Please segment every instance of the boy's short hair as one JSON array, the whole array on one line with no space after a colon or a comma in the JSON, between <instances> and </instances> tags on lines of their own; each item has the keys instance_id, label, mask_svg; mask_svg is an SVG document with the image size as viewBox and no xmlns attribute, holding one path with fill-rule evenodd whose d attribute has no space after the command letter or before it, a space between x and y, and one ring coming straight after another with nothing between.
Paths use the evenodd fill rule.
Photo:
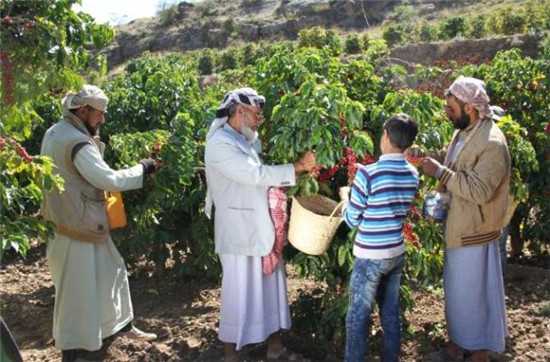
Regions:
<instances>
[{"instance_id":1,"label":"boy's short hair","mask_svg":"<svg viewBox=\"0 0 550 362\"><path fill-rule=\"evenodd\" d=\"M393 146L398 148L403 151L413 144L418 132L418 127L416 122L411 117L404 113L400 113L393 116L384 123L383 128L387 133L390 142Z\"/></svg>"}]
</instances>

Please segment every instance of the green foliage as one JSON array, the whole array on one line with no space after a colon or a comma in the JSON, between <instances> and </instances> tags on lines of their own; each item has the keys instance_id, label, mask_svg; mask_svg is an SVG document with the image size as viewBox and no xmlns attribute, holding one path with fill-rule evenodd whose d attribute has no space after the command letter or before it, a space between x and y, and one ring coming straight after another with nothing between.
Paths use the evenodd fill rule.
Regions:
<instances>
[{"instance_id":1,"label":"green foliage","mask_svg":"<svg viewBox=\"0 0 550 362\"><path fill-rule=\"evenodd\" d=\"M44 191L62 187L62 181L54 175L51 161L43 157L31 157L20 143L24 141L31 153L37 153L42 131L52 122L51 117L59 116L59 100L54 102L50 94L60 95L63 91L80 86L83 82L82 73L96 78L104 63L104 58L93 54L92 50L102 48L110 42L113 36L113 30L107 26L96 24L89 14L74 11L72 7L77 1L66 0L42 1L25 1L5 0L0 3L0 71L1 75L0 104L0 159L0 253L10 247L25 255L30 238L39 237L45 240L48 233L48 226L36 216ZM92 70L92 66L99 66L97 70Z\"/></svg>"},{"instance_id":2,"label":"green foliage","mask_svg":"<svg viewBox=\"0 0 550 362\"><path fill-rule=\"evenodd\" d=\"M429 23L425 22L420 26L418 35L420 40L424 42L429 42L434 41L438 39L439 35L438 29L436 27Z\"/></svg>"},{"instance_id":3,"label":"green foliage","mask_svg":"<svg viewBox=\"0 0 550 362\"><path fill-rule=\"evenodd\" d=\"M383 123L387 119L393 114L400 113L405 113L411 116L418 124L419 128L419 132L416 139L416 143L421 145L429 150L440 150L449 143L453 130L451 123L447 122L443 112L443 104L442 100L427 93L419 93L409 90L402 90L394 92L389 92L382 103L376 106L371 110L369 128L376 132L375 138L379 139Z\"/></svg>"},{"instance_id":4,"label":"green foliage","mask_svg":"<svg viewBox=\"0 0 550 362\"><path fill-rule=\"evenodd\" d=\"M517 202L523 202L527 201L529 194L529 187L526 179L531 175L536 174L539 170L538 163L535 150L532 144L527 139L528 134L526 129L522 127L508 115L499 120L498 125L505 135L507 140L512 161L511 192Z\"/></svg>"},{"instance_id":5,"label":"green foliage","mask_svg":"<svg viewBox=\"0 0 550 362\"><path fill-rule=\"evenodd\" d=\"M345 42L345 52L348 54L354 54L361 53L362 51L362 43L360 39L356 34L352 34L347 36Z\"/></svg>"},{"instance_id":6,"label":"green foliage","mask_svg":"<svg viewBox=\"0 0 550 362\"><path fill-rule=\"evenodd\" d=\"M360 103L353 101L347 97L346 91L342 84L335 83L327 84L318 84L312 79L305 81L295 93L290 93L283 96L280 104L273 109L272 120L273 124L268 134L270 158L278 163L285 163L298 159L300 154L308 150L315 149L318 163L326 167L335 165L339 160L343 152L344 140L342 132L346 129L350 131L362 129L362 115L364 108ZM366 150L364 145L361 154L364 154ZM355 136L360 137L360 133Z\"/></svg>"},{"instance_id":7,"label":"green foliage","mask_svg":"<svg viewBox=\"0 0 550 362\"><path fill-rule=\"evenodd\" d=\"M103 127L103 134L108 137L112 134L119 133L129 133L154 129L170 129L170 123L179 112L184 111L190 114L196 119L203 119L202 101L197 100L199 89L196 66L187 59L177 55L171 55L164 58L145 56L129 63L125 74L116 77L105 85L104 88L110 100L109 119Z\"/></svg>"},{"instance_id":8,"label":"green foliage","mask_svg":"<svg viewBox=\"0 0 550 362\"><path fill-rule=\"evenodd\" d=\"M199 73L199 74L204 75L208 75L213 73L213 68L214 66L212 56L210 53L204 53L204 54L200 56L198 65Z\"/></svg>"},{"instance_id":9,"label":"green foliage","mask_svg":"<svg viewBox=\"0 0 550 362\"><path fill-rule=\"evenodd\" d=\"M466 19L461 16L454 16L456 17L451 17L442 22L440 26L440 33L443 39L452 39L460 35L464 35L466 31Z\"/></svg>"},{"instance_id":10,"label":"green foliage","mask_svg":"<svg viewBox=\"0 0 550 362\"><path fill-rule=\"evenodd\" d=\"M31 238L39 237L45 239L51 231L48 225L36 218L37 207L41 202L43 197L42 190L62 189L63 183L61 179L53 174L53 165L50 159L44 157L30 156L24 148L16 141L10 138L4 138L0 136L0 261L4 250L11 248L24 256L29 248Z\"/></svg>"},{"instance_id":11,"label":"green foliage","mask_svg":"<svg viewBox=\"0 0 550 362\"><path fill-rule=\"evenodd\" d=\"M220 62L220 66L221 70L235 69L238 65L238 63L237 59L233 50L227 50L221 55Z\"/></svg>"},{"instance_id":12,"label":"green foliage","mask_svg":"<svg viewBox=\"0 0 550 362\"><path fill-rule=\"evenodd\" d=\"M2 23L0 35L2 66L2 96L3 106L0 110L0 120L6 125L18 123L17 131L25 129L35 116L29 103L33 99L53 88L78 87L82 81L79 74L87 70L95 61L90 49L104 47L112 40L113 32L108 26L96 24L89 14L74 12L71 8L76 1L30 2L25 1L5 0L0 4L0 16ZM20 140L29 136L25 131L10 134Z\"/></svg>"},{"instance_id":13,"label":"green foliage","mask_svg":"<svg viewBox=\"0 0 550 362\"><path fill-rule=\"evenodd\" d=\"M305 29L301 30L298 35L298 39L299 47L311 47L321 49L325 48L325 47L329 49L332 55L339 55L342 51L342 46L341 41L339 37L334 31L325 29L320 27L311 27L313 28Z\"/></svg>"},{"instance_id":14,"label":"green foliage","mask_svg":"<svg viewBox=\"0 0 550 362\"><path fill-rule=\"evenodd\" d=\"M398 24L393 24L384 29L383 38L390 47L404 43L406 39L406 30L402 25Z\"/></svg>"},{"instance_id":15,"label":"green foliage","mask_svg":"<svg viewBox=\"0 0 550 362\"><path fill-rule=\"evenodd\" d=\"M468 29L467 33L468 37L475 38L483 38L487 33L487 17L483 15L478 15L478 16L471 18L468 24Z\"/></svg>"}]
</instances>

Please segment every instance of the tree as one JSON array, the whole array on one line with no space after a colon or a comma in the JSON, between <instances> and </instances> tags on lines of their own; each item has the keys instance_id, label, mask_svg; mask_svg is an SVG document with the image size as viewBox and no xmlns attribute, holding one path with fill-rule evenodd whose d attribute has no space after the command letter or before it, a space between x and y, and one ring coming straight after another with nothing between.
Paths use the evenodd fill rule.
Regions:
<instances>
[{"instance_id":1,"label":"tree","mask_svg":"<svg viewBox=\"0 0 550 362\"><path fill-rule=\"evenodd\" d=\"M53 173L53 165L48 158L30 155L20 143L31 136L33 125L42 120L33 105L33 101L48 93L59 95L68 88L74 88L83 82L82 74L89 71L93 65L104 64L100 58L93 55L91 50L101 48L111 41L114 32L108 26L96 24L91 16L81 12L75 12L71 7L80 2L73 0L31 1L3 0L0 4L0 43L2 47L0 54L2 84L1 89L0 106L0 257L4 249L12 248L23 255L28 248L30 238L47 235L48 226L34 216L42 199L42 191L62 187L62 180Z\"/></svg>"}]
</instances>

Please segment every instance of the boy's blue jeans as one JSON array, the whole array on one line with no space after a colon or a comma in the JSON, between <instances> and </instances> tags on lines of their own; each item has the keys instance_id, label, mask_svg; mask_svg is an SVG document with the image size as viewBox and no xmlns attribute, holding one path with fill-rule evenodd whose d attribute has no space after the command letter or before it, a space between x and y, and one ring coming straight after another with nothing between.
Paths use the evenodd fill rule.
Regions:
<instances>
[{"instance_id":1,"label":"boy's blue jeans","mask_svg":"<svg viewBox=\"0 0 550 362\"><path fill-rule=\"evenodd\" d=\"M404 253L396 257L387 259L364 259L356 258L351 276L350 289L350 300L346 320L346 339L345 362L365 361L370 327L371 315L375 300L379 306L381 322L384 334L382 360L386 362L399 361L401 331L400 314L400 300L399 296L400 282L404 261Z\"/></svg>"}]
</instances>

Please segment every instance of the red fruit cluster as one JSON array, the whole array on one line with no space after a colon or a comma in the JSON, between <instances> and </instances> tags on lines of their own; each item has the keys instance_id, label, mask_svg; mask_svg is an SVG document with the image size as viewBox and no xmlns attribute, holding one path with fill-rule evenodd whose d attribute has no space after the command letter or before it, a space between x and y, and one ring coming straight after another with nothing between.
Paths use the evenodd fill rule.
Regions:
<instances>
[{"instance_id":1,"label":"red fruit cluster","mask_svg":"<svg viewBox=\"0 0 550 362\"><path fill-rule=\"evenodd\" d=\"M411 155L407 155L407 161L412 164L416 167L420 166L424 158L425 157L416 157Z\"/></svg>"},{"instance_id":2,"label":"red fruit cluster","mask_svg":"<svg viewBox=\"0 0 550 362\"><path fill-rule=\"evenodd\" d=\"M405 240L405 241L411 243L416 249L420 248L420 244L418 238L418 236L414 233L413 229L413 225L410 223L405 223L403 227L403 232Z\"/></svg>"},{"instance_id":3,"label":"red fruit cluster","mask_svg":"<svg viewBox=\"0 0 550 362\"><path fill-rule=\"evenodd\" d=\"M548 122L545 128L545 132L548 134L550 134L550 122Z\"/></svg>"},{"instance_id":4,"label":"red fruit cluster","mask_svg":"<svg viewBox=\"0 0 550 362\"><path fill-rule=\"evenodd\" d=\"M345 167L347 167L348 184L352 183L358 168L357 163L357 156L354 152L350 147L345 147L344 150L344 156L340 161L340 166Z\"/></svg>"},{"instance_id":5,"label":"red fruit cluster","mask_svg":"<svg viewBox=\"0 0 550 362\"><path fill-rule=\"evenodd\" d=\"M362 164L371 164L376 162L376 159L371 155L367 153L360 162Z\"/></svg>"},{"instance_id":6,"label":"red fruit cluster","mask_svg":"<svg viewBox=\"0 0 550 362\"><path fill-rule=\"evenodd\" d=\"M32 162L33 158L28 153L25 148L18 144L16 144L16 151L19 156L24 159L24 161L28 163Z\"/></svg>"},{"instance_id":7,"label":"red fruit cluster","mask_svg":"<svg viewBox=\"0 0 550 362\"><path fill-rule=\"evenodd\" d=\"M7 26L12 25L13 23L13 19L9 16L4 16L6 17L2 18L2 24L3 24Z\"/></svg>"},{"instance_id":8,"label":"red fruit cluster","mask_svg":"<svg viewBox=\"0 0 550 362\"><path fill-rule=\"evenodd\" d=\"M2 77L1 76L3 99L3 103L8 106L14 103L14 95L13 97L14 89L14 82L13 65L10 58L8 53L0 51L0 62Z\"/></svg>"},{"instance_id":9,"label":"red fruit cluster","mask_svg":"<svg viewBox=\"0 0 550 362\"><path fill-rule=\"evenodd\" d=\"M338 165L337 165L327 169L325 169L319 172L319 181L324 182L328 181L329 180L333 177L340 168Z\"/></svg>"}]
</instances>

